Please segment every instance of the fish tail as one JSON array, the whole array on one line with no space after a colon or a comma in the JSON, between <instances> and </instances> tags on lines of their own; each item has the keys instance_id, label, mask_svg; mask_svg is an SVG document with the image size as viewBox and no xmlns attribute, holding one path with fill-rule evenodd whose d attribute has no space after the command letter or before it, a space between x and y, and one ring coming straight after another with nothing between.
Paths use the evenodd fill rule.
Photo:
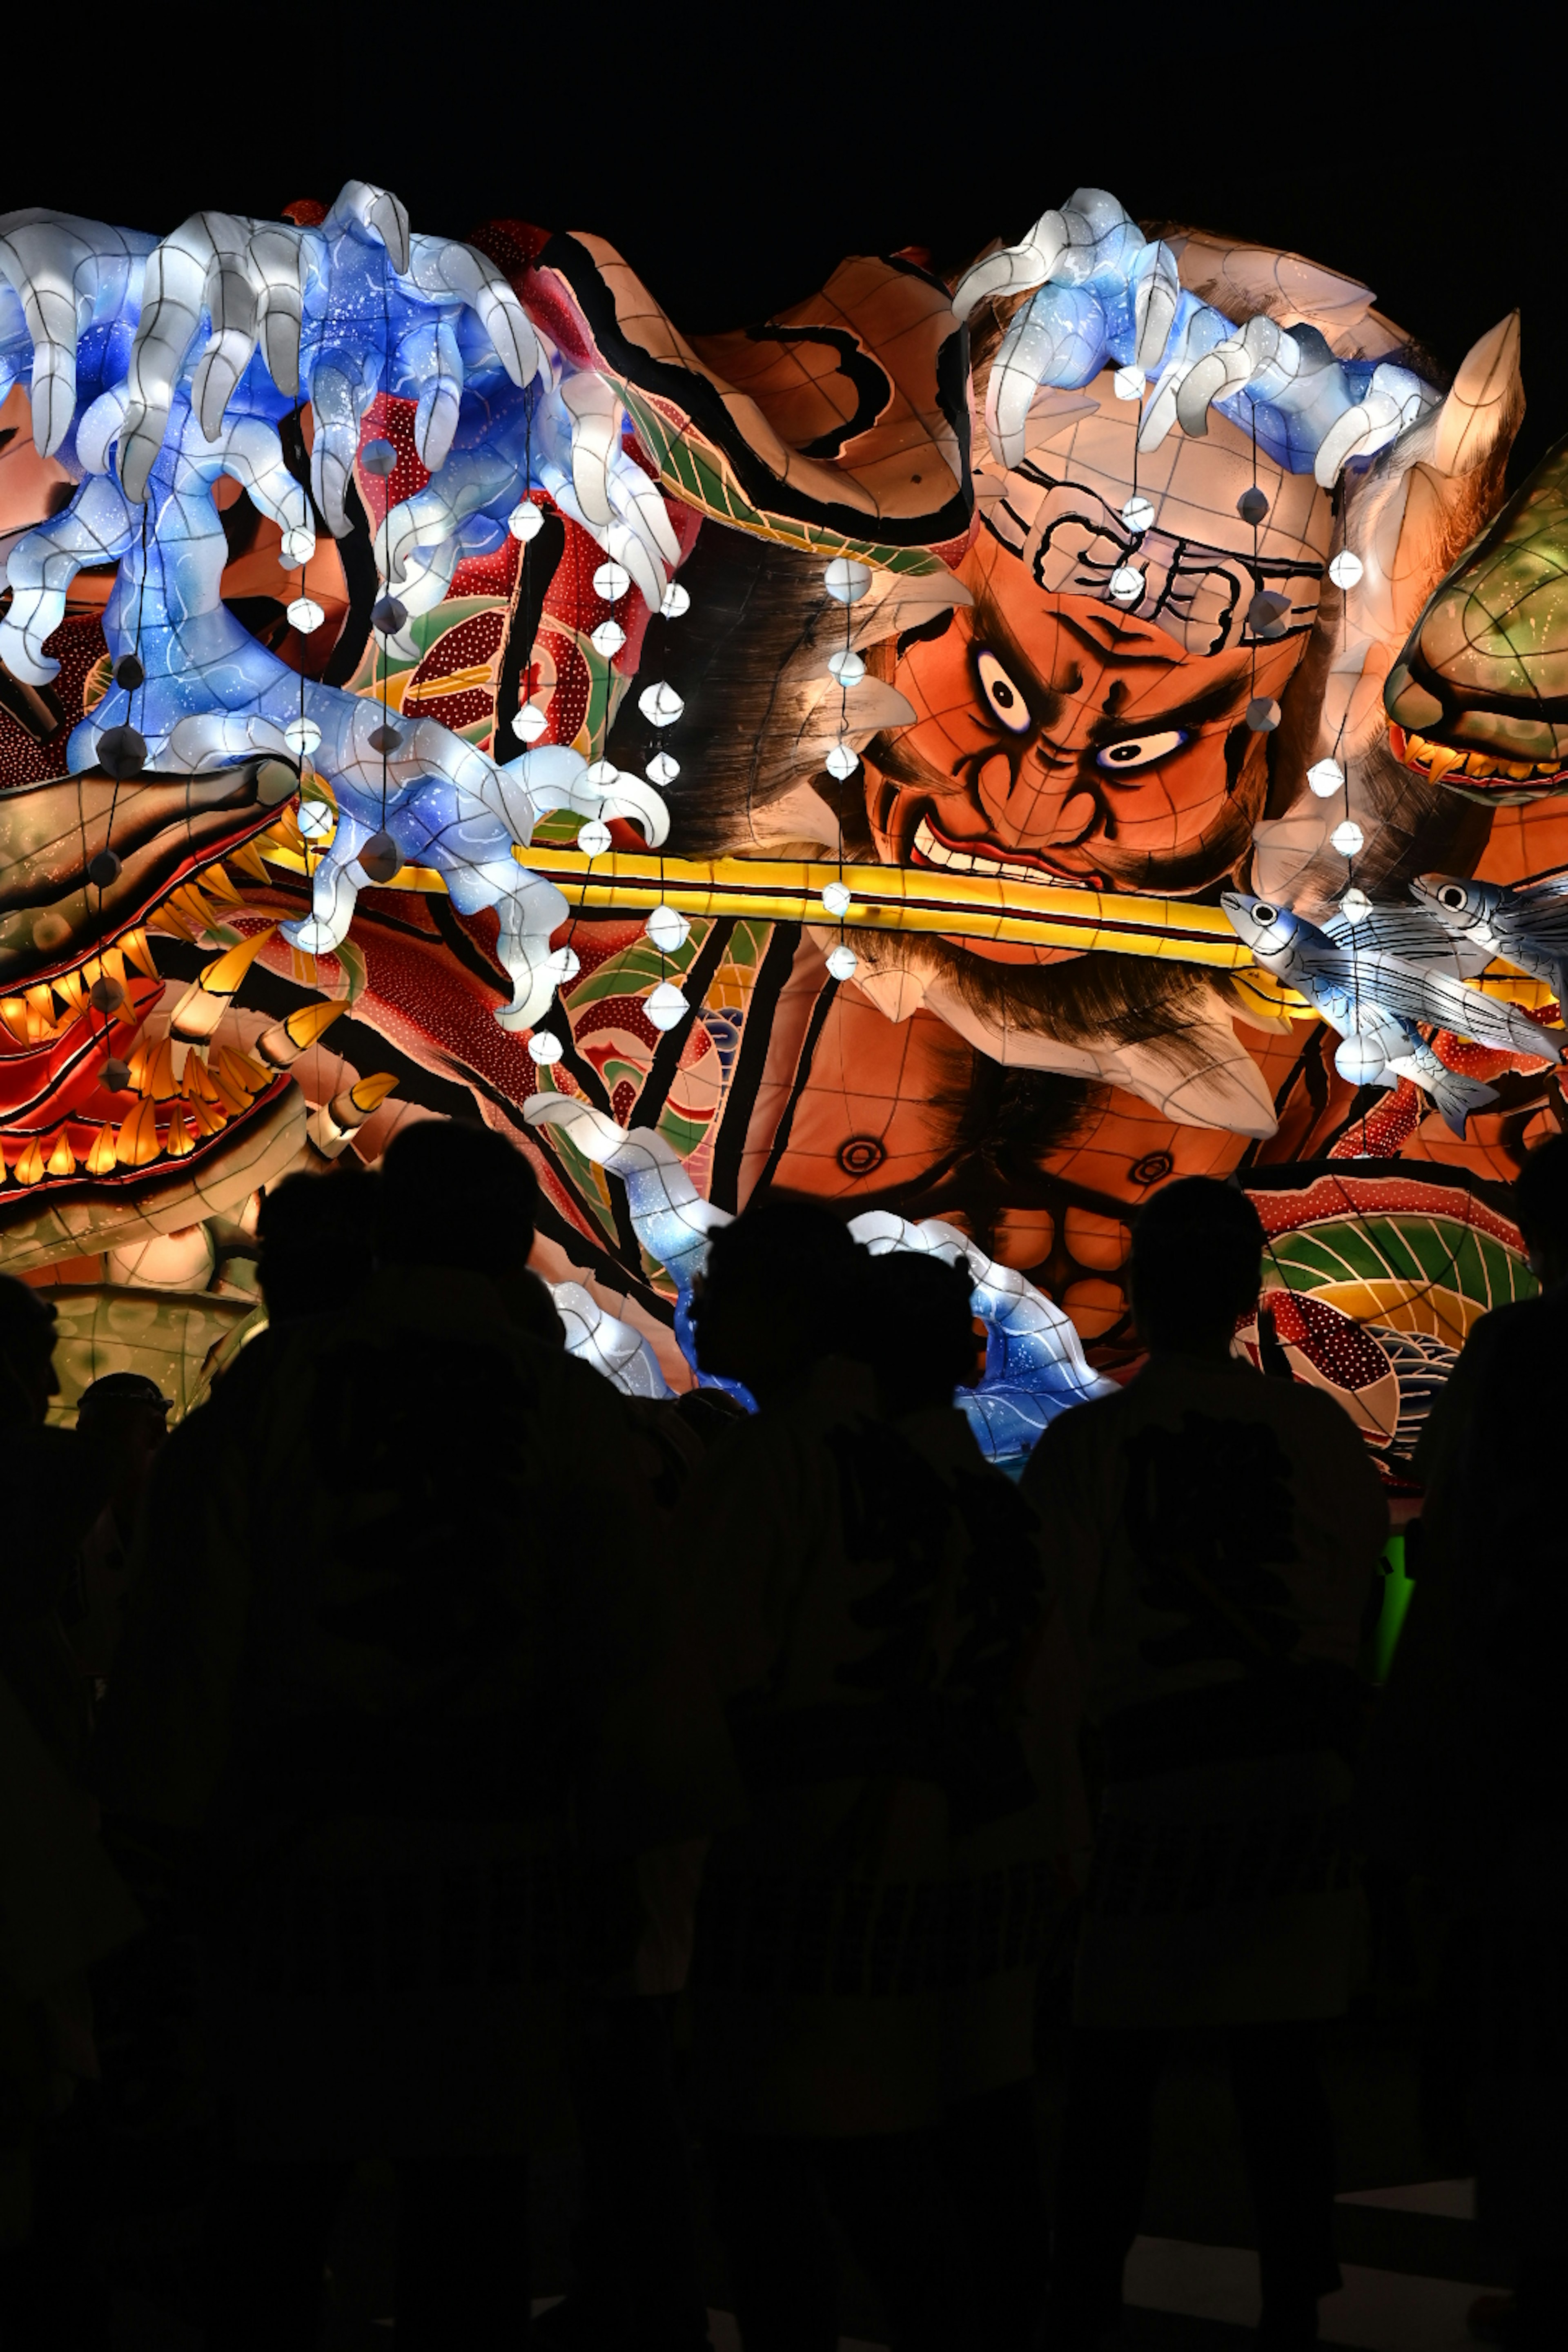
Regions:
<instances>
[{"instance_id":1,"label":"fish tail","mask_svg":"<svg viewBox=\"0 0 1568 2352\"><path fill-rule=\"evenodd\" d=\"M1499 1099L1495 1087L1449 1070L1441 1065L1422 1080L1452 1132L1462 1140L1466 1138L1468 1118Z\"/></svg>"}]
</instances>

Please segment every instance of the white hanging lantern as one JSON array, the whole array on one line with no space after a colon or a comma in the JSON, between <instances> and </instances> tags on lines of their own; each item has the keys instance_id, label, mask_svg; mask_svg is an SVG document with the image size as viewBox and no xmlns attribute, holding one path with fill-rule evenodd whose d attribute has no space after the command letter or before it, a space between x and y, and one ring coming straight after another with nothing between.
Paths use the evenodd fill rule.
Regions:
<instances>
[{"instance_id":1,"label":"white hanging lantern","mask_svg":"<svg viewBox=\"0 0 1568 2352\"><path fill-rule=\"evenodd\" d=\"M297 824L301 835L309 841L317 842L329 838L335 830L335 814L330 805L320 800L301 800L297 815Z\"/></svg>"},{"instance_id":2,"label":"white hanging lantern","mask_svg":"<svg viewBox=\"0 0 1568 2352\"><path fill-rule=\"evenodd\" d=\"M1344 771L1338 761L1331 757L1325 757L1309 769L1307 781L1313 793L1321 798L1328 798L1343 789L1345 782Z\"/></svg>"},{"instance_id":3,"label":"white hanging lantern","mask_svg":"<svg viewBox=\"0 0 1568 2352\"><path fill-rule=\"evenodd\" d=\"M660 614L668 620L681 617L689 611L691 600L688 590L679 583L672 581L666 588L659 607Z\"/></svg>"},{"instance_id":4,"label":"white hanging lantern","mask_svg":"<svg viewBox=\"0 0 1568 2352\"><path fill-rule=\"evenodd\" d=\"M511 726L514 736L525 743L531 745L537 742L547 730L548 721L545 713L531 703L524 703L512 718Z\"/></svg>"},{"instance_id":5,"label":"white hanging lantern","mask_svg":"<svg viewBox=\"0 0 1568 2352\"><path fill-rule=\"evenodd\" d=\"M1130 605L1140 600L1144 592L1144 574L1132 565L1120 565L1112 572L1109 583L1109 593L1118 603Z\"/></svg>"},{"instance_id":6,"label":"white hanging lantern","mask_svg":"<svg viewBox=\"0 0 1568 2352\"><path fill-rule=\"evenodd\" d=\"M301 596L291 601L287 607L287 617L291 625L301 634L310 635L321 626L325 616L322 607L310 597Z\"/></svg>"},{"instance_id":7,"label":"white hanging lantern","mask_svg":"<svg viewBox=\"0 0 1568 2352\"><path fill-rule=\"evenodd\" d=\"M1328 567L1329 577L1335 585L1345 592L1354 588L1363 577L1364 566L1361 558L1349 549L1342 549L1331 560Z\"/></svg>"},{"instance_id":8,"label":"white hanging lantern","mask_svg":"<svg viewBox=\"0 0 1568 2352\"><path fill-rule=\"evenodd\" d=\"M548 1066L559 1060L563 1050L561 1039L550 1031L538 1031L530 1035L527 1049L530 1056L536 1065Z\"/></svg>"},{"instance_id":9,"label":"white hanging lantern","mask_svg":"<svg viewBox=\"0 0 1568 2352\"><path fill-rule=\"evenodd\" d=\"M554 951L549 959L548 967L557 987L565 986L576 978L581 969L581 961L576 950L568 944Z\"/></svg>"},{"instance_id":10,"label":"white hanging lantern","mask_svg":"<svg viewBox=\"0 0 1568 2352\"><path fill-rule=\"evenodd\" d=\"M1360 854L1364 846L1364 835L1361 826L1348 818L1336 827L1331 837L1331 845L1342 856L1351 858Z\"/></svg>"},{"instance_id":11,"label":"white hanging lantern","mask_svg":"<svg viewBox=\"0 0 1568 2352\"><path fill-rule=\"evenodd\" d=\"M840 556L829 562L825 572L824 583L826 593L834 601L846 605L858 602L868 592L872 583L872 573L869 567L854 560Z\"/></svg>"},{"instance_id":12,"label":"white hanging lantern","mask_svg":"<svg viewBox=\"0 0 1568 2352\"><path fill-rule=\"evenodd\" d=\"M644 772L647 779L658 787L665 787L675 782L680 772L679 763L668 752L660 751L653 756L647 764Z\"/></svg>"},{"instance_id":13,"label":"white hanging lantern","mask_svg":"<svg viewBox=\"0 0 1568 2352\"><path fill-rule=\"evenodd\" d=\"M1268 733L1277 729L1280 723L1281 706L1275 698L1256 695L1248 701L1245 716L1247 728L1255 733Z\"/></svg>"},{"instance_id":14,"label":"white hanging lantern","mask_svg":"<svg viewBox=\"0 0 1568 2352\"><path fill-rule=\"evenodd\" d=\"M613 604L626 593L631 584L629 572L617 562L610 560L598 566L593 575L594 593L603 602Z\"/></svg>"},{"instance_id":15,"label":"white hanging lantern","mask_svg":"<svg viewBox=\"0 0 1568 2352\"><path fill-rule=\"evenodd\" d=\"M591 634L590 642L597 652L605 658L612 657L623 648L626 642L626 633L616 620L609 618L596 625Z\"/></svg>"},{"instance_id":16,"label":"white hanging lantern","mask_svg":"<svg viewBox=\"0 0 1568 2352\"><path fill-rule=\"evenodd\" d=\"M306 525L289 527L282 531L279 562L283 569L307 564L313 556L316 549L316 538L313 529Z\"/></svg>"},{"instance_id":17,"label":"white hanging lantern","mask_svg":"<svg viewBox=\"0 0 1568 2352\"><path fill-rule=\"evenodd\" d=\"M645 923L645 932L651 942L663 954L673 954L684 944L689 933L690 926L686 918L668 903L662 903L651 911Z\"/></svg>"},{"instance_id":18,"label":"white hanging lantern","mask_svg":"<svg viewBox=\"0 0 1568 2352\"><path fill-rule=\"evenodd\" d=\"M602 793L612 792L618 785L620 772L614 763L606 759L602 759L591 763L584 772L583 783Z\"/></svg>"},{"instance_id":19,"label":"white hanging lantern","mask_svg":"<svg viewBox=\"0 0 1568 2352\"><path fill-rule=\"evenodd\" d=\"M828 656L827 668L842 688L850 688L859 684L866 675L866 666L863 657L852 649L841 648Z\"/></svg>"},{"instance_id":20,"label":"white hanging lantern","mask_svg":"<svg viewBox=\"0 0 1568 2352\"><path fill-rule=\"evenodd\" d=\"M309 718L301 716L292 719L284 727L283 735L286 747L298 757L303 759L319 748L321 739L321 728Z\"/></svg>"},{"instance_id":21,"label":"white hanging lantern","mask_svg":"<svg viewBox=\"0 0 1568 2352\"><path fill-rule=\"evenodd\" d=\"M679 1024L686 1016L689 1009L688 1003L679 987L668 981L656 987L645 1002L645 1010L650 1022L660 1031L668 1031Z\"/></svg>"},{"instance_id":22,"label":"white hanging lantern","mask_svg":"<svg viewBox=\"0 0 1568 2352\"><path fill-rule=\"evenodd\" d=\"M1129 364L1118 368L1113 374L1113 391L1117 399L1126 402L1139 401L1142 398L1147 387L1146 373L1135 365Z\"/></svg>"},{"instance_id":23,"label":"white hanging lantern","mask_svg":"<svg viewBox=\"0 0 1568 2352\"><path fill-rule=\"evenodd\" d=\"M1373 1083L1381 1076L1386 1066L1386 1055L1382 1046L1368 1037L1352 1032L1342 1040L1335 1051L1334 1065L1339 1076L1357 1086Z\"/></svg>"},{"instance_id":24,"label":"white hanging lantern","mask_svg":"<svg viewBox=\"0 0 1568 2352\"><path fill-rule=\"evenodd\" d=\"M835 880L826 885L821 894L822 903L828 915L836 920L841 920L847 912L852 900L850 891L842 882Z\"/></svg>"},{"instance_id":25,"label":"white hanging lantern","mask_svg":"<svg viewBox=\"0 0 1568 2352\"><path fill-rule=\"evenodd\" d=\"M854 950L846 943L841 942L831 950L826 959L826 968L835 980L842 982L852 978L858 968L858 960Z\"/></svg>"},{"instance_id":26,"label":"white hanging lantern","mask_svg":"<svg viewBox=\"0 0 1568 2352\"><path fill-rule=\"evenodd\" d=\"M601 818L591 818L581 826L576 842L577 849L591 859L605 854L612 846L612 837L609 828Z\"/></svg>"},{"instance_id":27,"label":"white hanging lantern","mask_svg":"<svg viewBox=\"0 0 1568 2352\"><path fill-rule=\"evenodd\" d=\"M638 698L638 709L650 724L660 729L669 726L680 718L685 707L683 699L667 681L660 680L646 688Z\"/></svg>"},{"instance_id":28,"label":"white hanging lantern","mask_svg":"<svg viewBox=\"0 0 1568 2352\"><path fill-rule=\"evenodd\" d=\"M1128 530L1138 533L1143 533L1152 527L1155 518L1155 510L1152 502L1141 493L1129 498L1121 510L1122 522Z\"/></svg>"},{"instance_id":29,"label":"white hanging lantern","mask_svg":"<svg viewBox=\"0 0 1568 2352\"><path fill-rule=\"evenodd\" d=\"M524 499L509 514L507 527L513 538L525 544L535 537L542 526L543 515L540 508L530 499Z\"/></svg>"},{"instance_id":30,"label":"white hanging lantern","mask_svg":"<svg viewBox=\"0 0 1568 2352\"><path fill-rule=\"evenodd\" d=\"M1342 893L1339 902L1339 911L1352 926L1361 922L1372 912L1372 902L1368 896L1358 887L1352 887Z\"/></svg>"},{"instance_id":31,"label":"white hanging lantern","mask_svg":"<svg viewBox=\"0 0 1568 2352\"><path fill-rule=\"evenodd\" d=\"M847 781L855 772L860 763L858 753L847 743L838 743L829 750L826 757L825 765L828 773L839 781Z\"/></svg>"}]
</instances>

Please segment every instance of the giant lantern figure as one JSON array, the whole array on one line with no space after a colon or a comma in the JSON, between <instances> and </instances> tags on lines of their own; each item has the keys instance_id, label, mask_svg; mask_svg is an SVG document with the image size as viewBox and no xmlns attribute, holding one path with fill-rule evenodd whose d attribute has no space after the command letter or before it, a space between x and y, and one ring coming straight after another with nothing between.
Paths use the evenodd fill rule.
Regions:
<instances>
[{"instance_id":1,"label":"giant lantern figure","mask_svg":"<svg viewBox=\"0 0 1568 2352\"><path fill-rule=\"evenodd\" d=\"M830 1200L873 1245L965 1256L990 1343L971 1416L1003 1457L1134 1354L1120 1275L1136 1208L1173 1174L1242 1172L1272 1236L1266 1297L1296 1372L1336 1390L1397 1482L1426 1405L1476 1314L1531 1286L1505 1189L1528 1142L1557 1126L1568 889L1565 530L1556 456L1505 509L1501 468L1522 407L1516 320L1482 339L1447 389L1360 285L1296 257L1138 225L1090 189L948 285L910 254L846 261L819 295L743 331L688 339L603 241L493 222L468 246L416 235L390 193L358 184L277 224L202 213L164 240L37 212L0 221L1 500L10 596L0 627L0 1266L56 1284L70 1399L85 1379L134 1362L193 1396L257 1314L243 1266L258 1188L348 1150L374 1161L399 1119L451 1108L458 1086L539 1165L549 1206L539 1250L574 1348L644 1394L690 1381L684 1306L712 1227L771 1188Z\"/></svg>"}]
</instances>

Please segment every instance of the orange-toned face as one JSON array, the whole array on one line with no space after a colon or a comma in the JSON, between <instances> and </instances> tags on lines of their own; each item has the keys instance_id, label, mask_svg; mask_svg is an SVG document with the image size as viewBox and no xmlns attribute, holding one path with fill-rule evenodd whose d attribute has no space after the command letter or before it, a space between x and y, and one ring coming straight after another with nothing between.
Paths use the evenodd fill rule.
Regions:
<instances>
[{"instance_id":1,"label":"orange-toned face","mask_svg":"<svg viewBox=\"0 0 1568 2352\"><path fill-rule=\"evenodd\" d=\"M883 860L1135 891L1194 892L1231 871L1244 852L1263 796L1263 737L1247 726L1248 702L1280 696L1312 627L1329 535L1329 503L1309 478L1285 476L1261 457L1255 469L1269 514L1256 533L1237 509L1256 477L1251 442L1220 418L1204 441L1177 435L1133 468L1137 407L1115 400L1106 376L1079 395L1055 395L1067 418L1012 474L981 468L981 529L958 570L974 602L899 647L895 678L918 717L868 758L868 815ZM1261 635L1252 600L1262 591L1287 600ZM1127 522L1121 510L1136 497L1152 510ZM1056 951L1000 950L1015 959Z\"/></svg>"}]
</instances>

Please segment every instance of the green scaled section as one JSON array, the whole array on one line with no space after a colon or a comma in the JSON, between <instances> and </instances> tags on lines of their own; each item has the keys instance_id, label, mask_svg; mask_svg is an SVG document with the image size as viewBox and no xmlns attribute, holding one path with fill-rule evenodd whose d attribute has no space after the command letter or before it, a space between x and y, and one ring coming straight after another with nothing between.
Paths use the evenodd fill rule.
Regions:
<instances>
[{"instance_id":1,"label":"green scaled section","mask_svg":"<svg viewBox=\"0 0 1568 2352\"><path fill-rule=\"evenodd\" d=\"M1554 447L1430 598L1385 686L1385 705L1391 720L1422 740L1406 754L1408 763L1453 786L1482 790L1485 797L1526 796L1529 788L1568 790L1568 440Z\"/></svg>"}]
</instances>

